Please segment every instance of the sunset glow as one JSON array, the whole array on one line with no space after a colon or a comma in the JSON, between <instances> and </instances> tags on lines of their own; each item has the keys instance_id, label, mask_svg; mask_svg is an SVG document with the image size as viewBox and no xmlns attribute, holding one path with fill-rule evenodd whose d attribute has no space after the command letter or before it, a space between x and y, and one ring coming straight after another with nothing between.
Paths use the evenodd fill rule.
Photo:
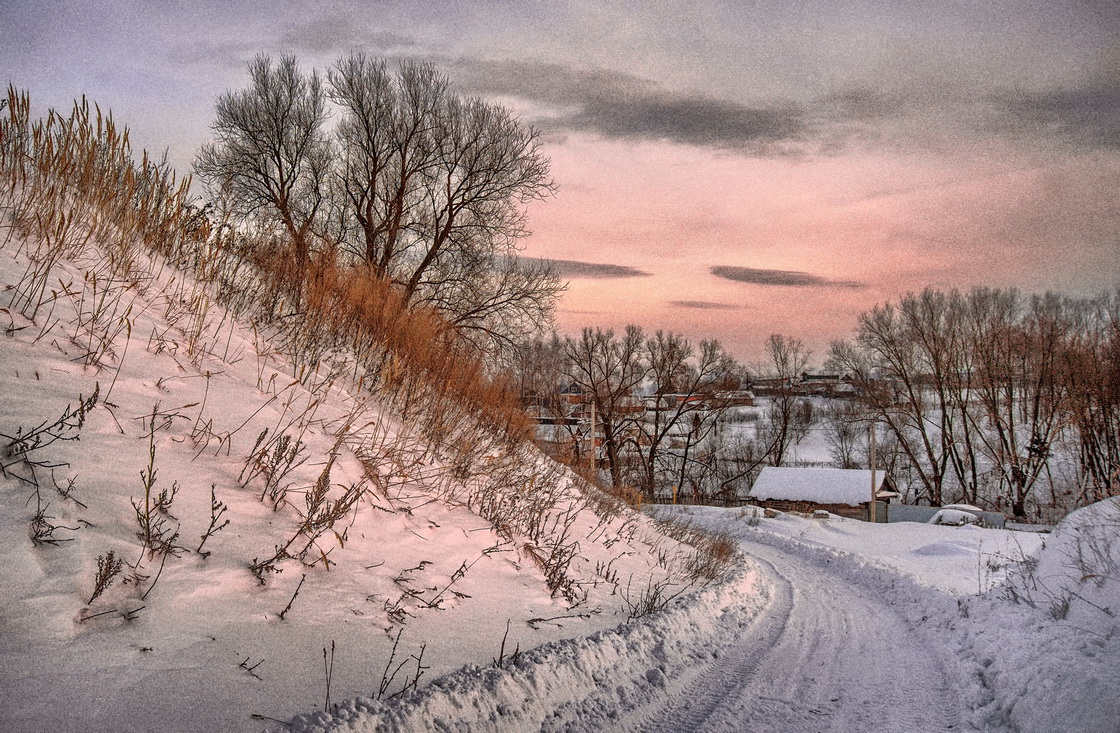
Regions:
<instances>
[{"instance_id":1,"label":"sunset glow","mask_svg":"<svg viewBox=\"0 0 1120 733\"><path fill-rule=\"evenodd\" d=\"M401 2L281 3L264 15L248 4L196 3L152 11L142 3L4 3L0 20L10 39L0 51L0 68L39 105L63 106L84 93L131 126L135 145L163 151L184 174L208 133L215 99L226 89L243 86L245 65L256 53L294 52L306 67L326 68L339 55L356 49L384 57L431 59L464 91L502 102L539 129L558 195L532 205L525 255L570 262L561 269L571 283L556 315L560 331L571 333L586 325L619 328L628 323L680 331L694 339L717 338L749 362L772 331L801 337L820 355L830 340L850 334L858 313L910 290L984 285L1089 294L1117 286L1120 230L1120 13L1112 3L988 3L961 5L846 3L707 3L691 8L668 2L572 3L463 2L432 6Z\"/></svg>"}]
</instances>

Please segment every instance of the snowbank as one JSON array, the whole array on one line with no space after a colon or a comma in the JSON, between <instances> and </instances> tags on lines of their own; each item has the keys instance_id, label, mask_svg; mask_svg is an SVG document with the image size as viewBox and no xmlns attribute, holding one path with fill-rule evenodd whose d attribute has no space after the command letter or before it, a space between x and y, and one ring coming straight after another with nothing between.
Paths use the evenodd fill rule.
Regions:
<instances>
[{"instance_id":1,"label":"snowbank","mask_svg":"<svg viewBox=\"0 0 1120 733\"><path fill-rule=\"evenodd\" d=\"M338 704L331 713L322 712L301 716L278 730L305 731L507 731L552 730L556 721L578 720L578 730L601 731L624 714L633 715L663 696L667 684L689 678L697 667L719 655L722 644L734 635L733 630L749 623L769 601L769 590L756 569L749 563L729 579L675 601L663 611L590 636L550 643L527 652L501 666L469 666L433 682L427 687L390 702L361 698Z\"/></svg>"},{"instance_id":2,"label":"snowbank","mask_svg":"<svg viewBox=\"0 0 1120 733\"><path fill-rule=\"evenodd\" d=\"M1071 513L1052 531L1040 553L1017 565L997 594L1016 605L1001 604L993 619L1002 618L1007 626L1016 621L1023 625L1023 633L1016 635L994 623L984 649L992 663L987 671L994 685L1010 693L1002 701L1009 721L1022 731L1120 731L1120 497L1113 497ZM1007 640L1003 648L994 648L989 639L1000 636Z\"/></svg>"}]
</instances>

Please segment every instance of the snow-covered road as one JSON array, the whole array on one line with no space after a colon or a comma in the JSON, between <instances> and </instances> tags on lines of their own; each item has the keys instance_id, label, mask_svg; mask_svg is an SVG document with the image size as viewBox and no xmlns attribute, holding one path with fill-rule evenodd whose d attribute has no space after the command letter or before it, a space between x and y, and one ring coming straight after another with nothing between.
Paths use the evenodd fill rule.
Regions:
<instances>
[{"instance_id":1,"label":"snow-covered road","mask_svg":"<svg viewBox=\"0 0 1120 733\"><path fill-rule=\"evenodd\" d=\"M660 709L644 721L622 720L619 729L640 729L651 733L688 730L727 731L940 731L960 729L959 702L936 650L922 643L890 607L890 599L865 586L854 585L789 552L755 542L742 541L744 551L758 560L774 587L772 601L763 613L693 681L668 695Z\"/></svg>"},{"instance_id":2,"label":"snow-covered road","mask_svg":"<svg viewBox=\"0 0 1120 733\"><path fill-rule=\"evenodd\" d=\"M959 711L968 708L946 670L949 652L904 619L919 609L948 602L949 596L934 588L920 587L890 571L877 568L842 568L834 564L838 556L767 534L735 532L746 558L738 577L702 593L691 602L613 631L550 645L528 652L511 670L468 668L443 678L409 698L389 704L369 700L344 703L334 715L312 714L294 722L294 730L444 730L640 731L662 733L685 731L727 731L924 733L968 728Z\"/></svg>"},{"instance_id":3,"label":"snow-covered road","mask_svg":"<svg viewBox=\"0 0 1120 733\"><path fill-rule=\"evenodd\" d=\"M1045 609L1010 602L996 594L974 595L961 590L991 581L995 560L1006 562L1010 547L1021 547L1028 539L1000 530L870 524L831 516L826 522L785 515L753 522L739 510L673 508L700 526L736 539L744 554L743 564L728 577L669 604L664 610L586 637L562 640L529 650L504 668L470 666L435 680L427 687L393 701L349 700L328 713L312 713L293 720L283 731L521 731L561 732L638 731L921 732L948 731L1120 733L1116 667L1120 638L1114 617L1100 610L1120 606L1108 584L1099 586L1100 595L1070 609L1071 622L1055 619ZM1081 537L1074 528L1056 533L1033 565L1055 588L1061 579L1082 594L1094 591L1078 576L1066 578L1071 543ZM1102 509L1096 508L1082 523L1108 529Z\"/></svg>"}]
</instances>

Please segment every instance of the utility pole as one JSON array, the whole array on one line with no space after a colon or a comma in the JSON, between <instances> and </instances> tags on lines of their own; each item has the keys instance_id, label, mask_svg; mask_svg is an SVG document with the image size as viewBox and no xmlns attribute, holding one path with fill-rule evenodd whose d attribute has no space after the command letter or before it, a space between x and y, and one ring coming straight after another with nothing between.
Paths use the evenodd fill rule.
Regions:
<instances>
[{"instance_id":1,"label":"utility pole","mask_svg":"<svg viewBox=\"0 0 1120 733\"><path fill-rule=\"evenodd\" d=\"M592 472L592 476L597 477L596 444L596 406L594 396L591 403L590 438L590 464Z\"/></svg>"},{"instance_id":2,"label":"utility pole","mask_svg":"<svg viewBox=\"0 0 1120 733\"><path fill-rule=\"evenodd\" d=\"M877 520L876 511L877 505L876 456L876 424L872 421L869 431L870 450L871 490L871 499L869 507L869 521L874 524Z\"/></svg>"}]
</instances>

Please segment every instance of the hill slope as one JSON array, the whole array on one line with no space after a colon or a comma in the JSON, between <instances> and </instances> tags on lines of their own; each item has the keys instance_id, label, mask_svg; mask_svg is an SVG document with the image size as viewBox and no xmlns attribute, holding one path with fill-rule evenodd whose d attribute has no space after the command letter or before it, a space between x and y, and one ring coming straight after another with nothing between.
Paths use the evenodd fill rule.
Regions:
<instances>
[{"instance_id":1,"label":"hill slope","mask_svg":"<svg viewBox=\"0 0 1120 733\"><path fill-rule=\"evenodd\" d=\"M386 697L468 663L485 663L518 650L611 627L699 578L697 551L662 534L652 522L587 487L527 445L488 455L468 471L424 442L353 379L353 365L300 370L280 355L260 329L237 323L200 288L157 258L145 259L134 278L114 281L96 245L56 264L34 318L17 307L34 249L14 240L0 254L0 385L4 475L0 480L0 548L5 592L0 600L0 727L5 729L252 730L262 726L252 715L280 719L358 694Z\"/></svg>"}]
</instances>

